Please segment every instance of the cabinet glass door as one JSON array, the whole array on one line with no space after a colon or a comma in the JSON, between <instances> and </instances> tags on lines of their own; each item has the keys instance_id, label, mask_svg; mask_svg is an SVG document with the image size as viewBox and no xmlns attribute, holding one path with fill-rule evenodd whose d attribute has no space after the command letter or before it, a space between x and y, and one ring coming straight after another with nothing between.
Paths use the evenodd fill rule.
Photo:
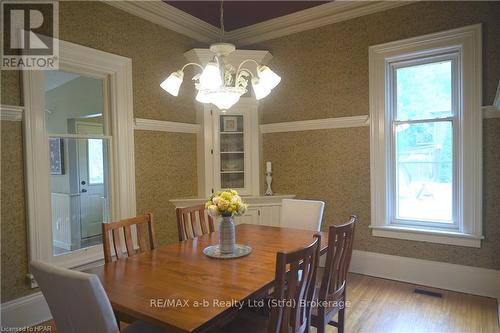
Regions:
<instances>
[{"instance_id":1,"label":"cabinet glass door","mask_svg":"<svg viewBox=\"0 0 500 333\"><path fill-rule=\"evenodd\" d=\"M222 189L231 188L236 189L241 188L245 188L245 153L244 130L244 120L243 115L220 115L219 122L220 162L220 184Z\"/></svg>"}]
</instances>

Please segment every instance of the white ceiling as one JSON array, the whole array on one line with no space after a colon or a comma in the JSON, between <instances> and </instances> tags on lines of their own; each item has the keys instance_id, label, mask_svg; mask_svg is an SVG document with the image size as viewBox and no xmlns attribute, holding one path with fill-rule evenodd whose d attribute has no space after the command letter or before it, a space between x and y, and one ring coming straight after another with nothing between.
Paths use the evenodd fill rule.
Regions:
<instances>
[{"instance_id":1,"label":"white ceiling","mask_svg":"<svg viewBox=\"0 0 500 333\"><path fill-rule=\"evenodd\" d=\"M45 71L44 76L44 84L45 92L49 91L77 78L81 76L80 75L63 71L57 70L53 71Z\"/></svg>"}]
</instances>

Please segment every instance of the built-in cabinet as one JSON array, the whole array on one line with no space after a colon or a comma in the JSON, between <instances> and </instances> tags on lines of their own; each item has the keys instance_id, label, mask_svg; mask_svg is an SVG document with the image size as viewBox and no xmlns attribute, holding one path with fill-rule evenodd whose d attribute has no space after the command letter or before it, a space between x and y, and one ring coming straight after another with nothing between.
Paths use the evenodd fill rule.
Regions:
<instances>
[{"instance_id":1,"label":"built-in cabinet","mask_svg":"<svg viewBox=\"0 0 500 333\"><path fill-rule=\"evenodd\" d=\"M228 111L222 111L211 105L204 105L202 110L203 124L203 132L199 137L198 154L200 163L203 167L203 171L199 169L200 187L200 194L207 196L216 191L229 188L235 189L242 195L258 195L260 188L260 174L261 166L259 152L260 145L258 123L258 103L252 98L243 98Z\"/></svg>"},{"instance_id":2,"label":"built-in cabinet","mask_svg":"<svg viewBox=\"0 0 500 333\"><path fill-rule=\"evenodd\" d=\"M294 195L276 195L274 196L244 196L243 199L249 206L248 210L245 215L235 217L234 219L236 224L243 224L241 223L249 224L275 226L280 226L280 221L282 200L287 199L294 198ZM203 198L188 198L184 199L175 199L169 201L177 208L187 207L203 203L207 200Z\"/></svg>"}]
</instances>

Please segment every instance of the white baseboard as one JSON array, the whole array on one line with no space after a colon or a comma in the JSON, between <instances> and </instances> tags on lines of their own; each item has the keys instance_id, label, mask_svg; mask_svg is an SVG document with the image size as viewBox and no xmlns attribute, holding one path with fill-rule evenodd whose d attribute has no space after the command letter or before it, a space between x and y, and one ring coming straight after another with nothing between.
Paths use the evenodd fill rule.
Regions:
<instances>
[{"instance_id":1,"label":"white baseboard","mask_svg":"<svg viewBox=\"0 0 500 333\"><path fill-rule=\"evenodd\" d=\"M498 299L500 317L500 270L494 270L411 258L354 250L350 268L351 272L432 287L489 297ZM37 325L52 318L46 302L42 294L39 292L1 304L1 327L23 327Z\"/></svg>"},{"instance_id":2,"label":"white baseboard","mask_svg":"<svg viewBox=\"0 0 500 333\"><path fill-rule=\"evenodd\" d=\"M41 323L51 319L52 317L49 308L41 292L37 292L30 295L26 296L10 301L1 304L1 328L17 328L30 327Z\"/></svg>"},{"instance_id":3,"label":"white baseboard","mask_svg":"<svg viewBox=\"0 0 500 333\"><path fill-rule=\"evenodd\" d=\"M500 298L500 270L495 270L426 260L354 250L350 267L351 272L411 283L426 286L484 296L495 298Z\"/></svg>"}]
</instances>

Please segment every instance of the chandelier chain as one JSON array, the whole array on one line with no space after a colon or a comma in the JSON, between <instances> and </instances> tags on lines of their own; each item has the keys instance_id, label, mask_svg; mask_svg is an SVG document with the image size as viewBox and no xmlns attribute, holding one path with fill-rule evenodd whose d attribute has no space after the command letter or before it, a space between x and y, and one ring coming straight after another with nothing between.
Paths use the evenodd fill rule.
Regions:
<instances>
[{"instance_id":1,"label":"chandelier chain","mask_svg":"<svg viewBox=\"0 0 500 333\"><path fill-rule=\"evenodd\" d=\"M221 32L220 41L222 42L224 39L225 32L224 21L224 15L223 0L221 0L220 3L220 24Z\"/></svg>"}]
</instances>

